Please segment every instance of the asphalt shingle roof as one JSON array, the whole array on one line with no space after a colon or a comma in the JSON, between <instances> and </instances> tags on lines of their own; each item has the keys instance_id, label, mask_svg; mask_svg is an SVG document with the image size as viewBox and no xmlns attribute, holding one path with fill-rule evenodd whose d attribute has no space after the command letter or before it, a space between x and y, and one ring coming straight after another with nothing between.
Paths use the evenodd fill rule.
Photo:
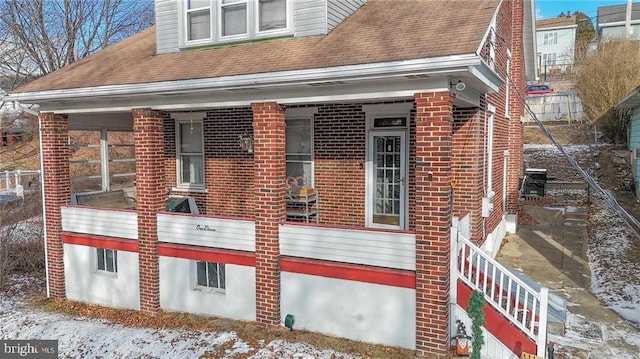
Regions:
<instances>
[{"instance_id":1,"label":"asphalt shingle roof","mask_svg":"<svg viewBox=\"0 0 640 359\"><path fill-rule=\"evenodd\" d=\"M369 0L366 4L327 35L302 38L291 38L266 42L244 43L233 46L219 47L156 55L155 50L155 27L150 28L88 57L18 88L14 93L129 84L209 78L247 74L384 62L476 53L498 5L499 0Z\"/></svg>"}]
</instances>

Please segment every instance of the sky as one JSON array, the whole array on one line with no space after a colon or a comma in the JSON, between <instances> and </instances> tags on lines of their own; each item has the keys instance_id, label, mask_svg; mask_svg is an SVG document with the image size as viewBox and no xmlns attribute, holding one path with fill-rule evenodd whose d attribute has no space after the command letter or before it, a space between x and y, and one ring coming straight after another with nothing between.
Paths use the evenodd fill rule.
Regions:
<instances>
[{"instance_id":1,"label":"sky","mask_svg":"<svg viewBox=\"0 0 640 359\"><path fill-rule=\"evenodd\" d=\"M576 10L582 12L594 20L596 19L598 7L616 5L626 4L627 0L535 0L536 12L536 18L539 19L557 17L560 13L569 11L573 14ZM633 0L634 3L639 2L639 0Z\"/></svg>"}]
</instances>

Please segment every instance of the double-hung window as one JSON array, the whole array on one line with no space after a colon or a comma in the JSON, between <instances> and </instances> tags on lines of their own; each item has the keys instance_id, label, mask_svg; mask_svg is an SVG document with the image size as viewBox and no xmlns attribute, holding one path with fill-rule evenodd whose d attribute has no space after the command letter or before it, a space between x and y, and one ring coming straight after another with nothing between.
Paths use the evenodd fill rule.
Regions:
<instances>
[{"instance_id":1,"label":"double-hung window","mask_svg":"<svg viewBox=\"0 0 640 359\"><path fill-rule=\"evenodd\" d=\"M198 287L214 288L221 289L226 289L226 279L225 264L213 262L197 261L196 264L196 283Z\"/></svg>"},{"instance_id":2,"label":"double-hung window","mask_svg":"<svg viewBox=\"0 0 640 359\"><path fill-rule=\"evenodd\" d=\"M287 177L304 178L305 182L308 186L313 186L313 122L311 117L297 118L286 119L286 171Z\"/></svg>"},{"instance_id":3,"label":"double-hung window","mask_svg":"<svg viewBox=\"0 0 640 359\"><path fill-rule=\"evenodd\" d=\"M277 30L284 29L287 27L287 0L258 0L258 14L257 18L258 22L258 32Z\"/></svg>"},{"instance_id":4,"label":"double-hung window","mask_svg":"<svg viewBox=\"0 0 640 359\"><path fill-rule=\"evenodd\" d=\"M544 45L553 45L557 44L557 32L553 32L549 33L545 33L544 35L543 42Z\"/></svg>"},{"instance_id":5,"label":"double-hung window","mask_svg":"<svg viewBox=\"0 0 640 359\"><path fill-rule=\"evenodd\" d=\"M194 41L207 39L211 39L211 0L187 0L186 7L186 41Z\"/></svg>"},{"instance_id":6,"label":"double-hung window","mask_svg":"<svg viewBox=\"0 0 640 359\"><path fill-rule=\"evenodd\" d=\"M204 158L203 127L202 120L188 119L190 120L176 120L176 130L177 184L178 188L193 189L204 189Z\"/></svg>"},{"instance_id":7,"label":"double-hung window","mask_svg":"<svg viewBox=\"0 0 640 359\"><path fill-rule=\"evenodd\" d=\"M107 272L113 273L117 273L117 251L112 249L98 248L96 249L97 257L97 270Z\"/></svg>"},{"instance_id":8,"label":"double-hung window","mask_svg":"<svg viewBox=\"0 0 640 359\"><path fill-rule=\"evenodd\" d=\"M247 0L221 0L220 7L220 21L221 37L245 34L247 33Z\"/></svg>"}]
</instances>

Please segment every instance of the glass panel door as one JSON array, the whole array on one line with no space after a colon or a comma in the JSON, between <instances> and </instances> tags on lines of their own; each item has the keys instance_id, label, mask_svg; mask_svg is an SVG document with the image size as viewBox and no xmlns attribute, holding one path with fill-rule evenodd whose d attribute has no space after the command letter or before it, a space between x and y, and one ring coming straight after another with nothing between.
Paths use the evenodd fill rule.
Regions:
<instances>
[{"instance_id":1,"label":"glass panel door","mask_svg":"<svg viewBox=\"0 0 640 359\"><path fill-rule=\"evenodd\" d=\"M405 221L406 191L405 187L406 175L406 164L405 136L404 131L387 131L379 133L371 133L370 138L370 148L369 211L368 221L371 226L387 227L404 229Z\"/></svg>"}]
</instances>

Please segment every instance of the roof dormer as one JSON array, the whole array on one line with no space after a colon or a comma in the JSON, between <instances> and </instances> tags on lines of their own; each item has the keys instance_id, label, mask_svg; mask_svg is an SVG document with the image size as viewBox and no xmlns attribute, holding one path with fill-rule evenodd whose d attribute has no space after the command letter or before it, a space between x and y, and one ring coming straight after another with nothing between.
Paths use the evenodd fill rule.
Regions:
<instances>
[{"instance_id":1,"label":"roof dormer","mask_svg":"<svg viewBox=\"0 0 640 359\"><path fill-rule=\"evenodd\" d=\"M156 0L157 53L169 53L201 46L218 45L282 37L299 37L326 34L366 2L365 0L199 0Z\"/></svg>"}]
</instances>

